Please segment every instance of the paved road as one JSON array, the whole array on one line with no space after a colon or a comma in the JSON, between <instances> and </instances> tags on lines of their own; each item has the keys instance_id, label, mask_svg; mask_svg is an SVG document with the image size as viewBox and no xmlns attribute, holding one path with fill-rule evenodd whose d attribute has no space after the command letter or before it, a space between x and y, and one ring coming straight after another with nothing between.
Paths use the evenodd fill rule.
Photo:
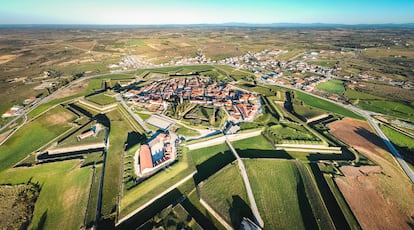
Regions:
<instances>
[{"instance_id":1,"label":"paved road","mask_svg":"<svg viewBox=\"0 0 414 230\"><path fill-rule=\"evenodd\" d=\"M145 123L142 119L142 118L137 115L137 114L132 111L130 107L126 104L122 97L123 96L117 95L115 97L117 101L119 101L122 105L129 113L140 125L145 131L147 133L151 133L152 131L148 128L147 127Z\"/></svg>"},{"instance_id":2,"label":"paved road","mask_svg":"<svg viewBox=\"0 0 414 230\"><path fill-rule=\"evenodd\" d=\"M4 131L4 130L23 116L27 115L29 113L36 108L42 104L46 103L47 102L56 95L60 93L61 91L62 90L71 86L76 83L94 78L107 75L112 73L105 73L101 74L93 75L87 77L83 77L79 78L60 88L49 95L43 98L39 101L31 106L29 110L26 111L20 115L16 117L5 125L1 127L0 128L0 132ZM130 70L124 70L126 71L121 71L118 73L128 72L132 71ZM25 123L24 121L23 125Z\"/></svg>"},{"instance_id":3,"label":"paved road","mask_svg":"<svg viewBox=\"0 0 414 230\"><path fill-rule=\"evenodd\" d=\"M373 115L383 115L378 113L370 111L367 111L352 105L345 105L341 103L336 102L320 96L289 86L277 84L274 84L281 87L288 88L300 91L302 92L329 102L336 104L352 111L364 117L374 129L377 133L382 139L390 151L393 155L395 159L399 164L411 181L413 184L414 182L414 173L413 171L408 165L404 159L399 153L392 143L391 142L386 136L380 128L378 124L381 123L372 118Z\"/></svg>"},{"instance_id":4,"label":"paved road","mask_svg":"<svg viewBox=\"0 0 414 230\"><path fill-rule=\"evenodd\" d=\"M226 136L226 142L229 147L235 156L238 162L238 165L241 172L242 178L243 178L246 189L249 199L251 208L255 219L255 223L262 228L264 227L264 223L262 219L258 210L257 206L252 190L247 174L244 164L242 160Z\"/></svg>"},{"instance_id":5,"label":"paved road","mask_svg":"<svg viewBox=\"0 0 414 230\"><path fill-rule=\"evenodd\" d=\"M380 122L375 120L370 116L368 112L365 111L364 116L382 139L383 141L386 145L395 158L395 160L396 160L407 175L413 184L414 184L414 173L413 171L408 165L404 159L399 153L398 151L388 138L383 132L379 126Z\"/></svg>"}]
</instances>

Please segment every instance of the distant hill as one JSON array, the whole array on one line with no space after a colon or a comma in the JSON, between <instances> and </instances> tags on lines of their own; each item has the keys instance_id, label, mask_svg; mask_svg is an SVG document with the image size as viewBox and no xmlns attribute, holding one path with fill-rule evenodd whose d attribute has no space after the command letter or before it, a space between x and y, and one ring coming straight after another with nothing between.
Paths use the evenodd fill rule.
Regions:
<instances>
[{"instance_id":1,"label":"distant hill","mask_svg":"<svg viewBox=\"0 0 414 230\"><path fill-rule=\"evenodd\" d=\"M250 27L265 28L414 28L414 23L408 23L398 24L394 23L378 24L340 24L318 23L273 23L265 24L255 23L251 23L229 22L230 23L212 24L165 24L143 25L119 25L89 24L0 24L0 29L33 29L37 28L44 29L74 29L72 28L81 29L123 29L146 28L166 28L170 27L174 28L185 27Z\"/></svg>"}]
</instances>

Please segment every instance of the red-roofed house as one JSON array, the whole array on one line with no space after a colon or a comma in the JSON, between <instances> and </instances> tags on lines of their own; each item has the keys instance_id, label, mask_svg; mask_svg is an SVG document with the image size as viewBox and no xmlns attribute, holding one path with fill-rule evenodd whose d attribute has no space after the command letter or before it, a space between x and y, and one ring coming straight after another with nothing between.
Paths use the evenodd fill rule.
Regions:
<instances>
[{"instance_id":1,"label":"red-roofed house","mask_svg":"<svg viewBox=\"0 0 414 230\"><path fill-rule=\"evenodd\" d=\"M144 173L148 171L148 169L152 169L153 167L153 165L151 151L148 145L144 144L145 145L141 145L139 156L140 160L140 169L141 173Z\"/></svg>"}]
</instances>

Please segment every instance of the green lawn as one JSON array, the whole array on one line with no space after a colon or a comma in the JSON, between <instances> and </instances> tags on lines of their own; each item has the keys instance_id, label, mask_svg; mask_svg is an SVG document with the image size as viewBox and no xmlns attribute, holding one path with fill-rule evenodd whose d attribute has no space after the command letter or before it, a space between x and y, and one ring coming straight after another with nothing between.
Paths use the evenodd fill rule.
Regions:
<instances>
[{"instance_id":1,"label":"green lawn","mask_svg":"<svg viewBox=\"0 0 414 230\"><path fill-rule=\"evenodd\" d=\"M28 118L33 118L52 107L52 106L57 105L60 103L62 103L87 94L94 92L94 90L99 89L102 87L102 80L95 79L91 79L88 83L88 87L85 91L85 92L67 97L54 100L51 101L40 105L35 109L31 111L28 115Z\"/></svg>"},{"instance_id":2,"label":"green lawn","mask_svg":"<svg viewBox=\"0 0 414 230\"><path fill-rule=\"evenodd\" d=\"M101 76L94 79L105 80L112 79L116 80L123 79L130 79L134 78L133 76L125 74L109 74L107 75Z\"/></svg>"},{"instance_id":3,"label":"green lawn","mask_svg":"<svg viewBox=\"0 0 414 230\"><path fill-rule=\"evenodd\" d=\"M345 93L346 97L355 105L363 109L371 111L389 115L398 117L414 121L414 108L412 105L403 103L401 102L391 101L381 97L366 93L358 91L352 90L347 90Z\"/></svg>"},{"instance_id":4,"label":"green lawn","mask_svg":"<svg viewBox=\"0 0 414 230\"><path fill-rule=\"evenodd\" d=\"M252 219L252 214L249 206L249 202L242 177L240 175L237 163L235 162L225 167L206 180L200 185L201 197L218 213L229 223L236 229L240 229L240 223L244 215Z\"/></svg>"},{"instance_id":5,"label":"green lawn","mask_svg":"<svg viewBox=\"0 0 414 230\"><path fill-rule=\"evenodd\" d=\"M330 93L337 94L341 94L345 92L344 82L340 80L333 79L326 82L321 83L317 85L317 89Z\"/></svg>"},{"instance_id":6,"label":"green lawn","mask_svg":"<svg viewBox=\"0 0 414 230\"><path fill-rule=\"evenodd\" d=\"M39 183L41 186L41 191L35 206L34 215L31 223L28 229L79 229L83 226L87 202L91 180L92 170L88 167L80 168L80 162L76 160L45 164L27 168L15 168L9 169L0 173L0 184L14 184L25 183L30 180L34 183Z\"/></svg>"},{"instance_id":7,"label":"green lawn","mask_svg":"<svg viewBox=\"0 0 414 230\"><path fill-rule=\"evenodd\" d=\"M389 115L406 119L413 121L414 121L414 107L412 106L397 102L390 101L376 100L360 100L356 105L361 108L367 110L380 113Z\"/></svg>"},{"instance_id":8,"label":"green lawn","mask_svg":"<svg viewBox=\"0 0 414 230\"><path fill-rule=\"evenodd\" d=\"M72 127L72 126L68 123L74 119L74 115L68 111L59 106L57 106L21 128L15 133L4 143L0 147L0 172L11 167L32 152L38 149L52 140Z\"/></svg>"},{"instance_id":9,"label":"green lawn","mask_svg":"<svg viewBox=\"0 0 414 230\"><path fill-rule=\"evenodd\" d=\"M199 149L191 151L189 153L191 156L193 162L197 165L201 164L217 154L224 154L229 151L229 150L228 146L224 143L222 144L213 146Z\"/></svg>"},{"instance_id":10,"label":"green lawn","mask_svg":"<svg viewBox=\"0 0 414 230\"><path fill-rule=\"evenodd\" d=\"M307 120L311 119L311 118L319 116L326 113L326 111L319 109L315 107L304 105L302 105L298 103L293 105L294 112L301 117L305 118Z\"/></svg>"},{"instance_id":11,"label":"green lawn","mask_svg":"<svg viewBox=\"0 0 414 230\"><path fill-rule=\"evenodd\" d=\"M360 99L365 100L382 100L383 98L370 94L354 90L347 89L345 93L345 96L350 100L356 100Z\"/></svg>"},{"instance_id":12,"label":"green lawn","mask_svg":"<svg viewBox=\"0 0 414 230\"><path fill-rule=\"evenodd\" d=\"M185 126L179 126L178 131L177 129L177 134L180 135L188 137L194 136L198 136L201 134L198 131L184 127Z\"/></svg>"},{"instance_id":13,"label":"green lawn","mask_svg":"<svg viewBox=\"0 0 414 230\"><path fill-rule=\"evenodd\" d=\"M320 139L316 136L310 132L304 127L298 124L290 123L282 123L266 128L263 133L273 144L286 143L322 143Z\"/></svg>"},{"instance_id":14,"label":"green lawn","mask_svg":"<svg viewBox=\"0 0 414 230\"><path fill-rule=\"evenodd\" d=\"M401 147L408 147L406 148L414 149L414 139L399 132L386 126L382 125L381 124L381 128L386 136L395 144Z\"/></svg>"},{"instance_id":15,"label":"green lawn","mask_svg":"<svg viewBox=\"0 0 414 230\"><path fill-rule=\"evenodd\" d=\"M105 169L105 174L103 186L102 203L102 216L107 216L114 212L118 203L118 197L119 191L122 181L122 159L124 156L124 144L127 142L128 132L133 132L133 131L129 124L117 109L107 114L110 121L109 147L107 152Z\"/></svg>"},{"instance_id":16,"label":"green lawn","mask_svg":"<svg viewBox=\"0 0 414 230\"><path fill-rule=\"evenodd\" d=\"M183 153L183 157L179 161L175 163L166 170L159 172L153 176L139 184L139 185L129 190L125 190L121 201L121 209L120 218L127 215L134 210L140 207L144 204L181 180L192 173L194 169L189 161L187 153Z\"/></svg>"},{"instance_id":17,"label":"green lawn","mask_svg":"<svg viewBox=\"0 0 414 230\"><path fill-rule=\"evenodd\" d=\"M249 138L241 140L235 141L232 143L235 148L237 149L244 150L248 149L263 150L274 150L274 147L261 135L258 136Z\"/></svg>"},{"instance_id":18,"label":"green lawn","mask_svg":"<svg viewBox=\"0 0 414 230\"><path fill-rule=\"evenodd\" d=\"M102 93L101 94L97 94L86 98L88 100L102 106L108 105L116 102L115 98L108 96Z\"/></svg>"},{"instance_id":19,"label":"green lawn","mask_svg":"<svg viewBox=\"0 0 414 230\"><path fill-rule=\"evenodd\" d=\"M316 229L318 227L308 200L304 184L299 171L293 161L265 160L244 160L247 172L259 210L265 224L263 229Z\"/></svg>"},{"instance_id":20,"label":"green lawn","mask_svg":"<svg viewBox=\"0 0 414 230\"><path fill-rule=\"evenodd\" d=\"M328 101L324 100L321 99L302 92L300 91L295 91L296 96L295 100L298 100L303 101L304 104L318 108L323 110L342 115L346 117L349 117L358 119L362 120L363 118L349 110L348 110L343 107Z\"/></svg>"},{"instance_id":21,"label":"green lawn","mask_svg":"<svg viewBox=\"0 0 414 230\"><path fill-rule=\"evenodd\" d=\"M85 217L86 223L85 223L88 227L92 226L94 222L96 217L97 205L99 194L99 189L100 181L102 173L102 164L96 165L96 169L95 174L92 181L91 180L92 186L91 184L90 198L87 209L86 218Z\"/></svg>"}]
</instances>

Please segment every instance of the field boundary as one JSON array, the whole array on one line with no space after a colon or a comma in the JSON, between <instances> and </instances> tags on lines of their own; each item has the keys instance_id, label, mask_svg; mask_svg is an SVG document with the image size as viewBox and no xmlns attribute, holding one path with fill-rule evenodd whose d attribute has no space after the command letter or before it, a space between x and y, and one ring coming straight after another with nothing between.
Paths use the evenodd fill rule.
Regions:
<instances>
[{"instance_id":1,"label":"field boundary","mask_svg":"<svg viewBox=\"0 0 414 230\"><path fill-rule=\"evenodd\" d=\"M214 218L215 218L228 230L232 230L233 228L230 224L225 221L209 204L200 197L199 202L200 200L200 202L208 212L212 214Z\"/></svg>"},{"instance_id":2,"label":"field boundary","mask_svg":"<svg viewBox=\"0 0 414 230\"><path fill-rule=\"evenodd\" d=\"M186 182L187 181L193 178L193 176L198 172L196 171L195 171L189 175L166 190L162 193L152 199L129 214L119 220L115 225L115 227L119 226L121 224L125 221L132 217L159 199ZM120 209L121 209L120 205L119 208Z\"/></svg>"}]
</instances>

